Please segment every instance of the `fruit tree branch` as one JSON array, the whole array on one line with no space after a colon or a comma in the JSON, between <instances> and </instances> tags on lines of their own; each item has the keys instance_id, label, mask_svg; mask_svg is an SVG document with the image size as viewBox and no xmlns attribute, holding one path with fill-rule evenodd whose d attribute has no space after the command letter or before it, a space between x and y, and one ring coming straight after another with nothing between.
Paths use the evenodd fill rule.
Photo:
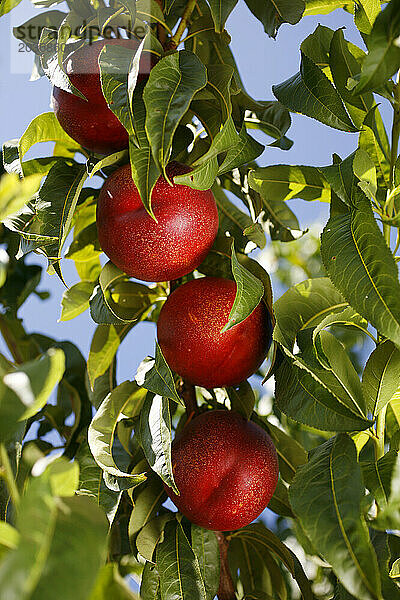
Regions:
<instances>
[{"instance_id":1,"label":"fruit tree branch","mask_svg":"<svg viewBox=\"0 0 400 600\"><path fill-rule=\"evenodd\" d=\"M220 553L220 581L217 595L219 600L236 600L236 595L234 586L229 567L228 558L228 551L229 543L223 532L215 532L218 541Z\"/></svg>"},{"instance_id":2,"label":"fruit tree branch","mask_svg":"<svg viewBox=\"0 0 400 600\"><path fill-rule=\"evenodd\" d=\"M173 50L177 48L182 38L184 32L188 25L188 22L193 11L196 5L197 0L189 0L187 4L184 12L178 27L174 35L171 39L168 45L168 50Z\"/></svg>"}]
</instances>

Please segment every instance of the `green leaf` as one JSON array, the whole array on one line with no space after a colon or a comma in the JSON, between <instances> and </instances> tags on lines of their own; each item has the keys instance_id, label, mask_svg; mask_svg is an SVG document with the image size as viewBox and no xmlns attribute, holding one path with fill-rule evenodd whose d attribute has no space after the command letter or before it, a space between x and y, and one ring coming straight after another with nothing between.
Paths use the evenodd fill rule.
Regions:
<instances>
[{"instance_id":1,"label":"green leaf","mask_svg":"<svg viewBox=\"0 0 400 600\"><path fill-rule=\"evenodd\" d=\"M61 304L62 306L62 311L60 321L66 321L75 318L89 308L89 300L93 292L95 284L93 281L81 281L72 286L63 293Z\"/></svg>"},{"instance_id":2,"label":"green leaf","mask_svg":"<svg viewBox=\"0 0 400 600\"><path fill-rule=\"evenodd\" d=\"M307 454L301 444L278 427L275 426L264 418L259 417L254 420L267 431L273 440L278 456L279 464L279 468L281 476L286 482L290 483L297 471L298 467L307 462Z\"/></svg>"},{"instance_id":3,"label":"green leaf","mask_svg":"<svg viewBox=\"0 0 400 600\"><path fill-rule=\"evenodd\" d=\"M264 286L260 279L254 275L243 266L239 262L236 255L233 241L232 246L232 272L237 286L235 299L230 312L227 324L222 328L221 333L227 331L236 325L244 321L255 309L261 301L264 295Z\"/></svg>"},{"instance_id":4,"label":"green leaf","mask_svg":"<svg viewBox=\"0 0 400 600\"><path fill-rule=\"evenodd\" d=\"M146 458L154 472L177 494L180 493L175 483L172 468L171 448L172 438L172 430L171 417L168 398L164 398L158 395L147 394L143 407L140 414L140 423L139 427L141 444Z\"/></svg>"},{"instance_id":5,"label":"green leaf","mask_svg":"<svg viewBox=\"0 0 400 600\"><path fill-rule=\"evenodd\" d=\"M305 54L301 52L301 59L300 72L281 84L273 86L273 92L277 99L289 109L315 119L333 128L349 132L357 132L358 130L352 122L336 90L324 74Z\"/></svg>"},{"instance_id":6,"label":"green leaf","mask_svg":"<svg viewBox=\"0 0 400 600\"><path fill-rule=\"evenodd\" d=\"M162 483L158 477L153 477L135 491L134 504L129 523L129 535L131 538L150 522L153 520L156 513L165 499L166 495ZM151 560L152 556L152 551L150 556L142 553L138 545L138 550L147 560ZM153 551L156 546L154 544ZM135 543L138 544L138 539Z\"/></svg>"},{"instance_id":7,"label":"green leaf","mask_svg":"<svg viewBox=\"0 0 400 600\"><path fill-rule=\"evenodd\" d=\"M103 268L99 277L99 286L96 287L94 296L90 299L90 305L91 315L94 321L100 324L112 324L131 323L140 320L146 316L154 303L161 298L165 298L165 292L159 288L151 288L143 284L130 281L128 276L117 267L110 260Z\"/></svg>"},{"instance_id":8,"label":"green leaf","mask_svg":"<svg viewBox=\"0 0 400 600\"><path fill-rule=\"evenodd\" d=\"M47 112L39 115L33 119L15 146L13 142L6 142L3 148L4 164L7 172L16 172L22 175L23 171L22 159L30 148L37 143L53 141L67 145L70 149L79 150L81 146L71 138L62 128L53 112Z\"/></svg>"},{"instance_id":9,"label":"green leaf","mask_svg":"<svg viewBox=\"0 0 400 600\"><path fill-rule=\"evenodd\" d=\"M0 520L0 545L6 548L10 549L14 549L18 546L20 539L19 533L13 526L6 522Z\"/></svg>"},{"instance_id":10,"label":"green leaf","mask_svg":"<svg viewBox=\"0 0 400 600\"><path fill-rule=\"evenodd\" d=\"M3 0L3 1L0 6L0 17L8 13L13 9L20 4L21 0Z\"/></svg>"},{"instance_id":11,"label":"green leaf","mask_svg":"<svg viewBox=\"0 0 400 600\"><path fill-rule=\"evenodd\" d=\"M275 374L275 396L278 407L287 415L298 422L323 431L357 431L366 429L371 426L372 422L361 416L359 412L354 406L349 396L344 394L342 390L337 391L337 382L327 375L322 368L318 371L314 364L311 368L307 362L300 363L298 359L291 361L285 357Z\"/></svg>"},{"instance_id":12,"label":"green leaf","mask_svg":"<svg viewBox=\"0 0 400 600\"><path fill-rule=\"evenodd\" d=\"M344 37L343 30L339 29L333 34L329 50L329 64L335 86L346 104L353 106L364 114L368 112L374 103L373 94L364 94L360 96L354 96L347 87L348 78L354 78L360 73L361 69L360 63L364 53L359 49L348 42ZM351 112L351 106L347 109Z\"/></svg>"},{"instance_id":13,"label":"green leaf","mask_svg":"<svg viewBox=\"0 0 400 600\"><path fill-rule=\"evenodd\" d=\"M324 202L329 202L331 197L331 192L330 187L325 178L316 167L296 165L270 165L272 166L258 168L249 172L249 186L270 202L278 203L276 202L296 198L300 198L307 201L318 200Z\"/></svg>"},{"instance_id":14,"label":"green leaf","mask_svg":"<svg viewBox=\"0 0 400 600\"><path fill-rule=\"evenodd\" d=\"M149 521L138 534L135 542L139 553L149 561L153 561L154 551L159 541L163 538L165 525L174 518L174 514L170 512L167 512Z\"/></svg>"},{"instance_id":15,"label":"green leaf","mask_svg":"<svg viewBox=\"0 0 400 600\"><path fill-rule=\"evenodd\" d=\"M136 600L139 598L131 592L123 578L119 573L118 566L116 563L110 563L103 566L99 574L94 587L88 599L89 600Z\"/></svg>"},{"instance_id":16,"label":"green leaf","mask_svg":"<svg viewBox=\"0 0 400 600\"><path fill-rule=\"evenodd\" d=\"M143 86L136 89L133 101L133 125L138 146L134 144L132 139L130 139L129 147L130 159L132 171L132 177L135 184L138 189L143 204L149 214L155 219L154 213L151 208L151 195L156 182L160 174L160 170L153 158L150 144L147 137L145 126L146 110L143 98Z\"/></svg>"},{"instance_id":17,"label":"green leaf","mask_svg":"<svg viewBox=\"0 0 400 600\"><path fill-rule=\"evenodd\" d=\"M288 491L282 480L278 480L277 486L273 495L267 507L278 515L293 518L295 518L294 513L292 512L289 500Z\"/></svg>"},{"instance_id":18,"label":"green leaf","mask_svg":"<svg viewBox=\"0 0 400 600\"><path fill-rule=\"evenodd\" d=\"M376 599L381 598L380 581L376 556L369 540L368 530L361 511L361 505L364 494L360 468L357 462L356 450L351 438L344 434L340 434L318 447L311 456L309 462L298 471L291 485L289 492L292 507L302 526L313 545L332 566L335 573L347 590L359 600Z\"/></svg>"},{"instance_id":19,"label":"green leaf","mask_svg":"<svg viewBox=\"0 0 400 600\"><path fill-rule=\"evenodd\" d=\"M82 440L76 455L76 460L79 465L79 482L77 491L77 495L82 496L90 496L105 512L110 525L113 523L116 512L118 508L122 493L111 490L106 486L103 477L103 471L97 464L94 459L86 440Z\"/></svg>"},{"instance_id":20,"label":"green leaf","mask_svg":"<svg viewBox=\"0 0 400 600\"><path fill-rule=\"evenodd\" d=\"M363 374L363 391L370 411L374 417L388 404L397 390L400 386L400 352L391 341L387 340L378 346L371 354L366 364Z\"/></svg>"},{"instance_id":21,"label":"green leaf","mask_svg":"<svg viewBox=\"0 0 400 600\"><path fill-rule=\"evenodd\" d=\"M175 521L167 524L165 530L164 541L158 545L156 553L156 564L160 579L161 597L165 600L185 600L189 598L192 600L206 600L207 598L205 585L201 574L199 562L188 541L180 523Z\"/></svg>"},{"instance_id":22,"label":"green leaf","mask_svg":"<svg viewBox=\"0 0 400 600\"><path fill-rule=\"evenodd\" d=\"M21 180L16 173L7 173L0 179L0 221L3 222L8 216L18 212L37 191L43 175L32 175Z\"/></svg>"},{"instance_id":23,"label":"green leaf","mask_svg":"<svg viewBox=\"0 0 400 600\"><path fill-rule=\"evenodd\" d=\"M246 126L244 123L243 125L236 143L233 147L229 149L223 162L218 170L218 174L222 174L244 165L253 161L261 155L265 148L263 145L258 142L247 133Z\"/></svg>"},{"instance_id":24,"label":"green leaf","mask_svg":"<svg viewBox=\"0 0 400 600\"><path fill-rule=\"evenodd\" d=\"M59 383L64 373L65 365L65 361L64 352L60 349L52 348L35 360L21 365L7 373L3 378L4 383L19 399L25 407L20 419L28 419L36 414L46 403L55 386Z\"/></svg>"},{"instance_id":25,"label":"green leaf","mask_svg":"<svg viewBox=\"0 0 400 600\"><path fill-rule=\"evenodd\" d=\"M259 223L254 223L250 216L242 211L228 199L223 190L216 182L212 187L212 191L217 205L219 214L219 225L221 230L230 232L231 236L234 237L237 243L242 243L243 250L249 241L253 241L259 248L264 248L266 244L265 233Z\"/></svg>"},{"instance_id":26,"label":"green leaf","mask_svg":"<svg viewBox=\"0 0 400 600\"><path fill-rule=\"evenodd\" d=\"M231 410L238 412L243 415L247 419L249 419L253 411L254 406L255 402L255 395L253 390L251 386L247 380L237 386L233 387L229 387L226 389L231 405Z\"/></svg>"},{"instance_id":27,"label":"green leaf","mask_svg":"<svg viewBox=\"0 0 400 600\"><path fill-rule=\"evenodd\" d=\"M306 0L306 7L303 16L317 15L322 14L327 14L339 8L343 8L348 9L351 11L353 10L353 0Z\"/></svg>"},{"instance_id":28,"label":"green leaf","mask_svg":"<svg viewBox=\"0 0 400 600\"><path fill-rule=\"evenodd\" d=\"M364 118L363 127L359 137L359 147L368 153L373 160L377 171L377 179L380 185L385 188L389 188L390 174L390 147L386 131L377 105L372 107Z\"/></svg>"},{"instance_id":29,"label":"green leaf","mask_svg":"<svg viewBox=\"0 0 400 600\"><path fill-rule=\"evenodd\" d=\"M207 600L213 600L218 591L220 571L220 556L218 543L216 535L213 531L207 530L192 523L191 528L191 539L193 552L197 558L200 567L201 575L205 585Z\"/></svg>"},{"instance_id":30,"label":"green leaf","mask_svg":"<svg viewBox=\"0 0 400 600\"><path fill-rule=\"evenodd\" d=\"M391 0L384 10L378 14L373 26L367 42L369 52L363 63L359 82L352 92L356 95L367 91L379 89L400 68L400 49L397 44L397 40L400 34L400 0Z\"/></svg>"},{"instance_id":31,"label":"green leaf","mask_svg":"<svg viewBox=\"0 0 400 600\"><path fill-rule=\"evenodd\" d=\"M109 107L131 136L133 134L132 113L128 99L128 83L129 79L132 74L134 79L133 88L135 87L140 57L143 46L141 45L136 52L133 48L129 48L118 45L105 45L101 51L99 57L100 77L103 94Z\"/></svg>"},{"instance_id":32,"label":"green leaf","mask_svg":"<svg viewBox=\"0 0 400 600\"><path fill-rule=\"evenodd\" d=\"M234 124L233 118L230 116L221 129L215 136L209 149L203 156L194 163L195 168L187 174L179 175L173 178L175 183L182 184L195 189L207 190L212 186L219 169L217 158L219 154L233 148L239 141L239 137Z\"/></svg>"},{"instance_id":33,"label":"green leaf","mask_svg":"<svg viewBox=\"0 0 400 600\"><path fill-rule=\"evenodd\" d=\"M105 373L107 369L113 361L117 351L122 341L132 327L131 323L124 325L99 325L96 330L93 336L89 353L87 366L89 379L92 389L96 379Z\"/></svg>"},{"instance_id":34,"label":"green leaf","mask_svg":"<svg viewBox=\"0 0 400 600\"><path fill-rule=\"evenodd\" d=\"M140 591L142 600L161 600L160 581L159 575L155 565L150 564L152 563L147 562L143 572Z\"/></svg>"},{"instance_id":35,"label":"green leaf","mask_svg":"<svg viewBox=\"0 0 400 600\"><path fill-rule=\"evenodd\" d=\"M346 301L327 278L315 278L296 285L286 292L274 305L276 324L274 331L274 340L280 344L290 361L285 360L276 375L276 383L277 401L283 411L299 421L321 429L348 431L368 428L368 422L365 416L365 406L357 376L353 369L350 377L351 366L345 353L331 338L325 338L326 343L335 345L328 351L332 362L322 366L318 359L313 342L317 334L321 335L322 327L328 326L331 316L341 312L348 306ZM301 351L295 354L292 349L296 339ZM321 328L311 337L310 330L322 324ZM292 389L285 384L285 376L292 382ZM340 355L343 362L337 359L336 353ZM339 322L344 319L341 314ZM343 369L343 364L348 367ZM328 316L329 320L324 322Z\"/></svg>"},{"instance_id":36,"label":"green leaf","mask_svg":"<svg viewBox=\"0 0 400 600\"><path fill-rule=\"evenodd\" d=\"M332 281L351 305L381 333L390 339L396 344L400 344L400 288L397 267L390 251L374 219L370 203L360 189L354 186L353 203L352 208L342 213L331 216L321 236L321 253L323 262Z\"/></svg>"},{"instance_id":37,"label":"green leaf","mask_svg":"<svg viewBox=\"0 0 400 600\"><path fill-rule=\"evenodd\" d=\"M261 3L256 0L245 0L248 7L258 20L263 24L265 32L271 37L275 38L280 25L285 22L294 25L299 22L303 14L305 7L304 0L267 0Z\"/></svg>"},{"instance_id":38,"label":"green leaf","mask_svg":"<svg viewBox=\"0 0 400 600\"><path fill-rule=\"evenodd\" d=\"M314 596L312 592L310 584L299 561L293 552L271 531L267 529L263 523L253 523L232 534L233 539L245 540L249 543L255 544L262 549L267 549L268 553L270 550L278 559L282 561L298 584L304 599L305 600L314 600Z\"/></svg>"},{"instance_id":39,"label":"green leaf","mask_svg":"<svg viewBox=\"0 0 400 600\"><path fill-rule=\"evenodd\" d=\"M159 345L156 341L156 348L155 359L145 360L139 368L136 377L136 379L141 386L157 395L173 400L179 404L183 404L183 403L176 391L173 375L163 355Z\"/></svg>"},{"instance_id":40,"label":"green leaf","mask_svg":"<svg viewBox=\"0 0 400 600\"><path fill-rule=\"evenodd\" d=\"M245 115L244 123L248 129L258 129L267 135L272 137L276 140L268 145L274 147L278 147L283 150L287 150L291 148L294 143L284 135L291 125L291 119L289 111L280 103L276 101L259 102L255 105L249 106L247 102L243 101L243 107L248 108Z\"/></svg>"},{"instance_id":41,"label":"green leaf","mask_svg":"<svg viewBox=\"0 0 400 600\"><path fill-rule=\"evenodd\" d=\"M54 596L63 597L67 600L86 600L88 592L93 586L98 572L106 557L107 533L107 523L104 515L89 498L80 497L60 498L54 497L51 487L51 469L48 468L42 475L31 479L26 492L22 498L17 519L17 528L20 533L20 543L16 549L8 553L0 564L0 574L1 590L3 597L21 600L52 600ZM81 539L85 540L84 546Z\"/></svg>"},{"instance_id":42,"label":"green leaf","mask_svg":"<svg viewBox=\"0 0 400 600\"><path fill-rule=\"evenodd\" d=\"M146 480L146 474L133 475L125 472L118 468L114 460L112 452L116 427L120 420L126 418L131 418L138 415L143 402L145 392L134 383L126 381L113 390L105 399L99 408L89 427L88 434L88 442L92 453L99 467L108 474L117 479L119 485L123 489L128 489L136 486Z\"/></svg>"},{"instance_id":43,"label":"green leaf","mask_svg":"<svg viewBox=\"0 0 400 600\"><path fill-rule=\"evenodd\" d=\"M397 558L392 565L390 572L390 577L394 578L399 578L400 576L400 558Z\"/></svg>"},{"instance_id":44,"label":"green leaf","mask_svg":"<svg viewBox=\"0 0 400 600\"><path fill-rule=\"evenodd\" d=\"M387 499L387 504L382 511L380 511L377 517L373 522L373 527L384 530L391 529L399 529L400 525L400 454L398 451L391 466L390 488L386 491Z\"/></svg>"},{"instance_id":45,"label":"green leaf","mask_svg":"<svg viewBox=\"0 0 400 600\"><path fill-rule=\"evenodd\" d=\"M361 463L365 485L373 494L378 504L380 509L384 509L387 505L388 499L390 495L392 474L397 460L397 453L398 452L391 450L377 461L367 461Z\"/></svg>"},{"instance_id":46,"label":"green leaf","mask_svg":"<svg viewBox=\"0 0 400 600\"><path fill-rule=\"evenodd\" d=\"M238 0L209 0L209 4L211 11L212 16L215 24L215 29L218 33L222 32L225 26L226 21L228 17L236 5Z\"/></svg>"},{"instance_id":47,"label":"green leaf","mask_svg":"<svg viewBox=\"0 0 400 600\"><path fill-rule=\"evenodd\" d=\"M154 159L159 168L164 171L169 159L174 134L181 119L187 110L192 99L196 92L205 87L207 80L206 69L196 55L186 50L182 50L164 57L154 66L150 73L149 79L145 87L143 95L147 113L146 118L146 130L151 146Z\"/></svg>"},{"instance_id":48,"label":"green leaf","mask_svg":"<svg viewBox=\"0 0 400 600\"><path fill-rule=\"evenodd\" d=\"M377 17L381 11L381 5L379 0L359 0L359 3L355 4L355 23L360 32L368 35L371 31L373 25Z\"/></svg>"}]
</instances>

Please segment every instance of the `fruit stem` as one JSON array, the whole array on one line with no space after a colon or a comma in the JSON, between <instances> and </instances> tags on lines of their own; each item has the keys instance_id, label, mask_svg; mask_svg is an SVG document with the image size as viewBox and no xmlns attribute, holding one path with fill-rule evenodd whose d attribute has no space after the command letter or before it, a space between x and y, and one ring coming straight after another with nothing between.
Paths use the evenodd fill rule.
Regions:
<instances>
[{"instance_id":1,"label":"fruit stem","mask_svg":"<svg viewBox=\"0 0 400 600\"><path fill-rule=\"evenodd\" d=\"M168 50L173 50L177 48L187 27L190 17L196 5L197 0L189 0L187 4L184 12L178 27L174 35L171 39L168 44Z\"/></svg>"},{"instance_id":2,"label":"fruit stem","mask_svg":"<svg viewBox=\"0 0 400 600\"><path fill-rule=\"evenodd\" d=\"M198 404L197 406L195 387L191 384L182 379L182 385L181 390L182 398L184 402L188 421L192 419L198 412Z\"/></svg>"},{"instance_id":3,"label":"fruit stem","mask_svg":"<svg viewBox=\"0 0 400 600\"><path fill-rule=\"evenodd\" d=\"M228 558L228 552L229 542L226 538L223 532L215 532L218 541L220 554L220 581L217 596L219 600L236 600L236 595L234 586L229 567Z\"/></svg>"}]
</instances>

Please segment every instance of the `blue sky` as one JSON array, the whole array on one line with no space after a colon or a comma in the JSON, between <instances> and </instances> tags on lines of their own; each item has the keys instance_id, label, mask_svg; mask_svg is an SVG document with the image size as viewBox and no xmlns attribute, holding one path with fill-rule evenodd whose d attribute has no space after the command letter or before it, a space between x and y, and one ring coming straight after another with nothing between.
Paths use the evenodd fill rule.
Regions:
<instances>
[{"instance_id":1,"label":"blue sky","mask_svg":"<svg viewBox=\"0 0 400 600\"><path fill-rule=\"evenodd\" d=\"M346 38L360 45L361 41L350 14L339 9L329 15L305 18L296 26L282 25L275 41L267 37L262 26L248 10L243 0L239 0L238 4L228 21L227 28L232 37L232 48L248 92L254 97L261 100L273 99L272 85L281 82L299 70L299 44L320 23L335 29L346 26ZM32 61L32 54L18 53L18 43L12 37L12 26L21 24L39 12L27 0L23 1L13 13L0 19L0 86L1 142L20 136L28 124L36 115L49 110L51 87L46 77L34 82L29 81L29 66ZM296 142L290 151L285 152L275 148L267 148L258 163L263 166L279 163L321 165L329 164L333 151L344 157L356 149L357 135L334 130L300 115L293 115L291 128L287 135ZM43 279L41 289L51 290L52 295L50 300L43 302L32 296L26 303L21 313L28 331L36 330L59 339L70 339L87 355L94 326L88 312L73 320L63 323L57 323L60 313L60 302L64 288L57 278L46 275ZM119 355L118 382L134 377L138 363L148 354L153 354L154 344L153 326L149 324L139 324L124 342ZM304 229L316 220L325 222L328 207L294 200L291 205L297 214ZM71 261L65 260L62 266L68 284L73 285L78 279ZM33 255L32 262L46 262L38 255ZM16 67L27 72L17 74ZM261 135L260 141L267 139Z\"/></svg>"}]
</instances>

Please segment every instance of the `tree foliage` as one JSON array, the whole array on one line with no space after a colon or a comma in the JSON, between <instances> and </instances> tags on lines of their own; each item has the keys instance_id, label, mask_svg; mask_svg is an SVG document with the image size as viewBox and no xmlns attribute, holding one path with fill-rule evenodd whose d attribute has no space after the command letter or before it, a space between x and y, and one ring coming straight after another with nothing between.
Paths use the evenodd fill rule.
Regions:
<instances>
[{"instance_id":1,"label":"tree foliage","mask_svg":"<svg viewBox=\"0 0 400 600\"><path fill-rule=\"evenodd\" d=\"M129 134L129 149L103 156L93 155L67 136L52 112L36 116L18 140L5 141L2 152L4 170L0 182L1 249L0 254L0 331L9 350L0 359L0 600L71 599L94 600L113 599L174 600L227 600L218 584L228 578L239 600L327 599L394 600L399 597L400 526L400 291L398 273L400 230L400 161L397 154L400 131L400 1L334 0L246 0L246 5L273 39L284 22L293 26L309 14L325 14L339 8L353 13L360 45L347 42L345 30L319 26L300 46L299 72L272 87L275 98L253 99L246 91L230 46L225 24L237 1L191 0L69 0L67 14L56 9L59 0L31 1L44 10L30 22L43 27L39 43L31 43L37 72L72 94L77 92L64 69L63 56L87 40L83 22L101 38L109 27L127 37L144 32L138 51L112 46L100 54L102 94ZM219 211L219 232L213 247L195 275L214 275L235 279L238 291L226 330L245 319L261 301L266 302L275 325L269 363L249 382L224 390L195 389L200 411L225 405L254 420L272 436L279 457L280 479L270 505L269 527L262 521L218 538L169 509L162 482L175 487L170 443L187 418L185 384L169 367L158 345L129 381L117 382L115 376L120 344L143 321L155 323L174 282L137 283L110 262L102 266L95 222L98 187L90 181L93 174L105 179L121 165L129 163L146 210L154 217L151 200L154 183L172 159L194 167L174 181L202 191L212 187ZM62 261L73 260L78 278L60 297L62 321L72 319L88 309L97 326L87 358L69 341L60 342L25 328L18 311L32 293L45 301L48 294L39 290L43 268L25 260L32 251L46 256L49 273L63 280ZM288 150L293 142L287 137L292 111L354 136L358 148L348 157L333 156L331 165L257 164L266 145ZM289 200L330 203L330 215L319 240L312 232L302 232ZM144 47L159 58L146 84L137 83L137 64ZM275 380L274 400L266 412L260 384L266 374ZM26 159L27 151L40 142L55 142L52 156ZM270 277L263 266L267 258L277 266L273 284L280 294L273 305ZM393 120L388 134L379 111L384 101L392 108ZM21 0L2 0L0 16L12 10ZM128 575L140 583L140 593L128 589Z\"/></svg>"}]
</instances>

